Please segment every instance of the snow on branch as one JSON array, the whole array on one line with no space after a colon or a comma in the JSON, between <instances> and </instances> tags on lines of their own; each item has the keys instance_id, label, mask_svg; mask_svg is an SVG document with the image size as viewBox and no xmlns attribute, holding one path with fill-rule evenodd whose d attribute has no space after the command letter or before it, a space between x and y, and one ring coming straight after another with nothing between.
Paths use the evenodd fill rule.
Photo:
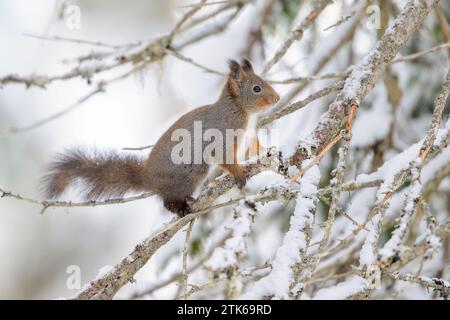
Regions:
<instances>
[{"instance_id":1,"label":"snow on branch","mask_svg":"<svg viewBox=\"0 0 450 320\"><path fill-rule=\"evenodd\" d=\"M412 161L411 166L411 187L406 197L404 206L400 221L397 227L389 240L379 252L381 260L386 260L395 256L401 250L401 246L405 244L410 225L413 218L421 201L423 189L420 178L422 166L421 164L428 154L434 144L439 132L439 128L441 121L442 115L450 90L450 69L449 69L441 91L436 99L431 124L423 143L419 153L417 154L417 158Z\"/></svg>"},{"instance_id":2,"label":"snow on branch","mask_svg":"<svg viewBox=\"0 0 450 320\"><path fill-rule=\"evenodd\" d=\"M352 69L350 76L346 79L344 87L330 107L327 113L322 116L321 120L312 136L316 139L319 148L325 147L333 138L338 132L343 118L349 114L349 109L352 104L359 104L373 87L386 67L395 57L404 46L411 36L421 25L428 14L439 1L436 0L432 1L410 1L406 4L404 9L395 20L392 26L388 29L372 51L363 58L362 62Z\"/></svg>"},{"instance_id":3,"label":"snow on branch","mask_svg":"<svg viewBox=\"0 0 450 320\"><path fill-rule=\"evenodd\" d=\"M300 181L299 190L296 200L296 204L293 215L290 220L290 226L289 230L284 237L283 242L278 250L274 259L271 264L272 268L271 272L248 289L244 296L247 299L254 299L266 297L282 299L286 299L297 295L302 288L295 286L296 278L300 277L297 270L306 254L306 251L312 236L312 226L314 222L315 213L318 200L317 195L317 188L320 178L320 172L317 165L306 172ZM303 167L307 166L311 161L307 160L303 162Z\"/></svg>"}]
</instances>

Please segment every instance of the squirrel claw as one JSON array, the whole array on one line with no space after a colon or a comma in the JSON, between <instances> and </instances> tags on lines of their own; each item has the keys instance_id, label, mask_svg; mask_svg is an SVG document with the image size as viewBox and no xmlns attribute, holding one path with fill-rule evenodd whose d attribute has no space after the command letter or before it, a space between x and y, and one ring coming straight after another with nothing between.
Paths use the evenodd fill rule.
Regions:
<instances>
[{"instance_id":1,"label":"squirrel claw","mask_svg":"<svg viewBox=\"0 0 450 320\"><path fill-rule=\"evenodd\" d=\"M191 213L192 213L191 203L192 203L193 198L189 197L185 199L177 201L165 202L164 205L169 211L176 213L179 217L183 217Z\"/></svg>"},{"instance_id":2,"label":"squirrel claw","mask_svg":"<svg viewBox=\"0 0 450 320\"><path fill-rule=\"evenodd\" d=\"M245 186L247 181L247 176L246 178L245 174L241 174L243 175L236 176L235 179L235 183L237 184L238 188L242 190Z\"/></svg>"},{"instance_id":3,"label":"squirrel claw","mask_svg":"<svg viewBox=\"0 0 450 320\"><path fill-rule=\"evenodd\" d=\"M192 212L190 208L186 208L182 209L178 211L177 210L177 215L181 217L183 217L191 213Z\"/></svg>"},{"instance_id":4,"label":"squirrel claw","mask_svg":"<svg viewBox=\"0 0 450 320\"><path fill-rule=\"evenodd\" d=\"M194 198L189 198L191 199L186 198L186 199L180 207L177 213L180 217L183 217L189 214L193 211L191 207L192 199Z\"/></svg>"}]
</instances>

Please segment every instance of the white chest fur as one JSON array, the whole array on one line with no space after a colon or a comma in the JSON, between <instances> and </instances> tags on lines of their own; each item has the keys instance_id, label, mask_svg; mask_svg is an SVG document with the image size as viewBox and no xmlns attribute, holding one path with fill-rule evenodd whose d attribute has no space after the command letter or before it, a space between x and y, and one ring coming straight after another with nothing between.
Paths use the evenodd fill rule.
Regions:
<instances>
[{"instance_id":1,"label":"white chest fur","mask_svg":"<svg viewBox=\"0 0 450 320\"><path fill-rule=\"evenodd\" d=\"M250 114L248 119L247 126L245 129L243 134L239 142L239 146L237 156L239 164L240 163L242 163L246 161L246 153L249 148L252 144L252 140L253 141L256 139L257 135L256 127L258 118L258 114Z\"/></svg>"}]
</instances>

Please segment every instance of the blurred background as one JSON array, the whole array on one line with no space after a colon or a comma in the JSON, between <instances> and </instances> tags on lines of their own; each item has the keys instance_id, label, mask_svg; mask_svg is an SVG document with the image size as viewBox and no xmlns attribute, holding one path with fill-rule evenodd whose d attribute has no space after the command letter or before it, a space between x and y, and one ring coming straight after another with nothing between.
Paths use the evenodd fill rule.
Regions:
<instances>
[{"instance_id":1,"label":"blurred background","mask_svg":"<svg viewBox=\"0 0 450 320\"><path fill-rule=\"evenodd\" d=\"M42 199L39 189L39 180L49 160L58 152L76 144L109 148L139 147L154 143L162 132L181 114L198 106L216 101L224 79L169 56L161 62L154 63L127 78L107 85L105 89L63 116L29 130L14 132L9 128L24 128L71 105L92 90L91 83L123 74L123 69L118 68L93 76L90 82L79 78L52 82L46 89L18 84L3 85L0 89L0 187L33 198ZM154 197L126 204L88 208L50 208L42 215L38 206L7 197L0 199L0 299L49 299L73 296L78 290L67 286L71 266L79 266L81 273L81 286L93 279L103 267L116 264L140 241L174 217L162 209L161 201ZM0 54L0 77L10 74L27 75L55 75L64 73L76 66L72 60L95 50L107 52L110 48L66 41L44 40L30 35L50 38L57 36L118 45L149 41L170 31L192 1L140 0L123 1L115 0L37 0L5 0L0 2L0 36L2 43ZM430 120L434 98L440 88L447 56L445 49L410 63L393 65L389 74L366 100L356 121L352 147L356 159L372 154L362 167L370 172L380 166L380 160L421 139ZM257 72L280 45L290 30L308 10L311 1L291 0L275 0L268 22L263 28L264 44L248 49L249 35L262 11L270 1L256 0L245 5L224 31L188 46L182 50L183 54L206 66L222 72L227 72L226 59L246 56L252 59ZM285 57L267 76L271 79L284 79L292 76L341 71L356 62L373 47L379 35L362 21L350 42L343 43L335 57L321 65L327 52L334 49L340 33L346 31L351 21L330 29L342 16L351 15L358 1L336 1L321 14L315 25L306 32L303 41L294 44ZM332 99L328 96L275 123L272 127L281 128L281 148L286 157L292 152L297 141L307 137ZM137 276L138 283L127 287L118 295L125 298L137 287L156 282L179 270L184 234L179 232L151 261ZM264 220L255 230L253 260L258 262L271 257L281 240L292 208L273 208L280 215ZM414 37L402 53L407 54L431 47L443 41L437 18L431 15L425 25ZM202 223L194 231L196 243L206 248L212 240L208 238L214 226L223 224L230 212L225 211ZM297 100L326 85L329 81L310 82L302 91L292 93L292 85L277 85L276 88L283 98L290 93ZM437 211L447 212L449 192L444 187L443 196L433 202ZM71 5L79 8L80 26L71 24ZM175 289L167 288L154 294L153 298L171 298ZM335 159L327 157L323 165L325 170L331 171ZM442 0L442 9L448 20L450 13L450 4ZM80 200L77 192L65 195L66 200ZM411 297L425 298L427 293L410 291ZM210 28L221 19L219 15L202 28ZM393 1L393 8L400 8L406 1ZM371 121L381 125L374 130L366 125ZM392 126L394 116L402 126ZM203 9L206 13L214 9L214 5Z\"/></svg>"}]
</instances>

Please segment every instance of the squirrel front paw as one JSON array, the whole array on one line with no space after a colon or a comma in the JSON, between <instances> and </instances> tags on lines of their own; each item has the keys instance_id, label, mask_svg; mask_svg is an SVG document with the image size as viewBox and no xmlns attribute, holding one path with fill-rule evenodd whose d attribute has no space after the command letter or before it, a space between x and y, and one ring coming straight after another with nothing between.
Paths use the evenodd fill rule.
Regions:
<instances>
[{"instance_id":1,"label":"squirrel front paw","mask_svg":"<svg viewBox=\"0 0 450 320\"><path fill-rule=\"evenodd\" d=\"M186 204L185 206L181 208L177 211L177 215L180 217L183 217L193 212L192 211L192 210L189 205Z\"/></svg>"},{"instance_id":2,"label":"squirrel front paw","mask_svg":"<svg viewBox=\"0 0 450 320\"><path fill-rule=\"evenodd\" d=\"M234 165L222 165L223 168L230 173L230 174L237 186L241 189L246 185L247 179L245 170L237 164L232 164Z\"/></svg>"},{"instance_id":3,"label":"squirrel front paw","mask_svg":"<svg viewBox=\"0 0 450 320\"><path fill-rule=\"evenodd\" d=\"M247 178L244 172L245 171L243 171L238 174L234 176L234 178L235 182L239 189L243 189L245 187L247 180Z\"/></svg>"}]
</instances>

